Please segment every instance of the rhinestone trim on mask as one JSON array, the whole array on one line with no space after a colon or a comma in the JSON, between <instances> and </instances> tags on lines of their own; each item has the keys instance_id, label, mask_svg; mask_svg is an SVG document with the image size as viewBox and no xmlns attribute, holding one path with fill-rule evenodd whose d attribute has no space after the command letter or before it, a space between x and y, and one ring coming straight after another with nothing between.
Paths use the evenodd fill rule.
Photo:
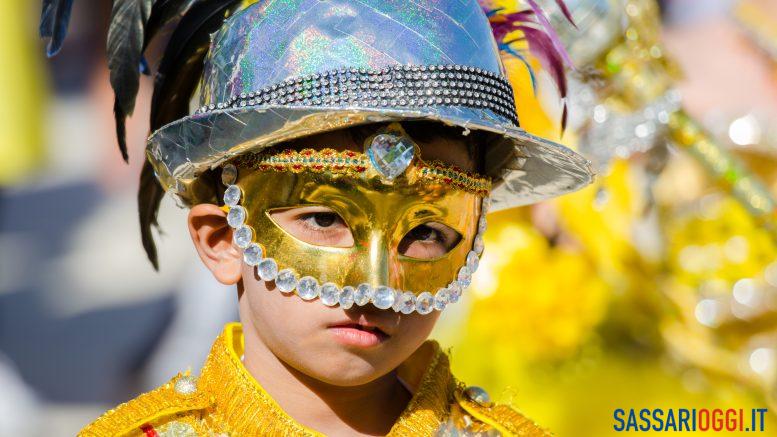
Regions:
<instances>
[{"instance_id":1,"label":"rhinestone trim on mask","mask_svg":"<svg viewBox=\"0 0 777 437\"><path fill-rule=\"evenodd\" d=\"M304 171L323 172L335 174L343 174L356 177L364 174L372 165L367 155L349 150L341 151L326 148L321 150L305 149L299 151L287 150L272 154L263 153L242 155L235 160L235 165L262 171L290 171L296 173ZM421 179L429 182L447 185L464 191L483 196L487 196L491 187L491 182L489 178L465 171L454 166L447 165L439 161L423 162L419 160L416 164L416 173ZM225 203L229 191L225 192Z\"/></svg>"},{"instance_id":2,"label":"rhinestone trim on mask","mask_svg":"<svg viewBox=\"0 0 777 437\"><path fill-rule=\"evenodd\" d=\"M481 204L481 212L472 250L468 252L465 263L458 271L457 276L446 287L440 288L433 295L429 290L416 295L409 291L396 290L386 285L372 286L366 283L355 286L340 286L330 282L321 285L316 278L309 276L301 277L291 268L279 269L277 262L272 258L264 256L262 246L253 241L254 232L246 223L246 210L238 204L242 195L240 188L236 185L237 170L234 164L226 164L222 173L222 181L227 187L224 196L225 205L229 207L227 218L229 226L233 228L233 243L243 251L243 259L246 264L256 267L258 276L265 281L275 281L276 287L284 294L295 293L304 300L312 300L318 298L321 303L328 306L340 305L344 310L354 305L363 306L371 303L379 309L389 309L406 314L414 312L424 315L436 310L441 311L450 304L458 301L462 294L471 284L472 276L478 268L484 248L483 235L486 229L486 216L490 203L490 197L483 197Z\"/></svg>"},{"instance_id":3,"label":"rhinestone trim on mask","mask_svg":"<svg viewBox=\"0 0 777 437\"><path fill-rule=\"evenodd\" d=\"M213 103L201 107L194 113L198 114L222 109L261 105L306 106L359 106L417 108L433 106L457 106L490 110L507 120L515 126L519 125L515 107L514 95L510 84L505 78L490 71L471 66L438 64L440 65L397 65L377 70L359 68L332 70L289 79L254 92L242 93L232 97L226 102Z\"/></svg>"}]
</instances>

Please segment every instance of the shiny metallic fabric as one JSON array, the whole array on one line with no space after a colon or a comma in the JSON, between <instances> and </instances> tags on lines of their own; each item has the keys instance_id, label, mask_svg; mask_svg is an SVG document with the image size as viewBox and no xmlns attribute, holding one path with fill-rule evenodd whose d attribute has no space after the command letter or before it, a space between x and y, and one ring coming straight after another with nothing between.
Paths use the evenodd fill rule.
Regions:
<instances>
[{"instance_id":1,"label":"shiny metallic fabric","mask_svg":"<svg viewBox=\"0 0 777 437\"><path fill-rule=\"evenodd\" d=\"M513 100L511 89L507 97L494 94L500 82L489 78L504 79L504 69L489 25L476 0L454 1L365 0L357 2L342 0L271 0L251 5L226 20L222 29L213 35L200 88L202 111L163 127L150 136L147 153L162 184L189 205L210 199L199 199L193 183L202 172L245 152L258 150L290 139L366 123L412 120L434 120L468 129L495 132L503 139L487 145L486 172L496 183L492 194L493 210L530 203L578 189L593 180L589 161L560 145L529 135L516 125L517 118L505 112L503 102ZM410 87L391 76L391 86L376 90L385 94L375 97L368 77L401 65L415 67L409 80L422 82ZM430 66L460 67L462 77L447 86L447 92L462 92L457 101L432 79ZM362 76L357 84L333 91L330 83L325 86L316 74L344 70ZM293 83L302 85L302 91L291 99L272 91ZM331 96L338 95L339 99L304 94L305 85ZM408 95L408 89L430 91L432 95ZM269 89L270 100L250 98ZM467 74L476 88L466 88Z\"/></svg>"}]
</instances>

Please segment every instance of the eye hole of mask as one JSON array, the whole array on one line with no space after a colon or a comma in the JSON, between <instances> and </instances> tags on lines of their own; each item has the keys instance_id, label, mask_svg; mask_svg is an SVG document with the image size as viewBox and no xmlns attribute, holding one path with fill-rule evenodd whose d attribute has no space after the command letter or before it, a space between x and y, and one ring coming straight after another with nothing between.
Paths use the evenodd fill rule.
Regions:
<instances>
[{"instance_id":1,"label":"eye hole of mask","mask_svg":"<svg viewBox=\"0 0 777 437\"><path fill-rule=\"evenodd\" d=\"M350 228L342 217L331 209L323 206L308 206L271 211L269 216L279 226L294 237L309 244L332 247L350 247L354 245L354 240Z\"/></svg>"},{"instance_id":2,"label":"eye hole of mask","mask_svg":"<svg viewBox=\"0 0 777 437\"><path fill-rule=\"evenodd\" d=\"M457 231L444 224L436 222L430 222L415 227L408 232L400 241L398 249L399 253L410 258L422 259L427 260L437 258L444 255L450 251L458 244L462 237Z\"/></svg>"}]
</instances>

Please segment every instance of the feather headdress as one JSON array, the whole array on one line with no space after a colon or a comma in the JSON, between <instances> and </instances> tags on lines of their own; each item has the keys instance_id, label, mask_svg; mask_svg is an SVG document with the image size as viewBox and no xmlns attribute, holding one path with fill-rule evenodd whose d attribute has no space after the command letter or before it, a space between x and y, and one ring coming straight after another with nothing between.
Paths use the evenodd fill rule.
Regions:
<instances>
[{"instance_id":1,"label":"feather headdress","mask_svg":"<svg viewBox=\"0 0 777 437\"><path fill-rule=\"evenodd\" d=\"M114 110L118 145L124 159L128 160L125 125L126 119L133 112L138 91L140 74L151 72L143 55L150 42L163 28L176 21L175 29L166 45L155 76L151 112L151 131L189 114L189 102L197 87L209 41L209 35L220 27L226 17L239 6L241 0L114 0L107 40L107 49L110 80L115 96ZM142 243L151 262L158 270L158 258L151 230L152 226L158 227L157 211L164 193L155 176L152 166L146 161L142 170L138 198ZM59 52L66 34L73 0L44 0L41 17L40 32L42 38L48 39L47 54L52 57Z\"/></svg>"},{"instance_id":2,"label":"feather headdress","mask_svg":"<svg viewBox=\"0 0 777 437\"><path fill-rule=\"evenodd\" d=\"M515 44L522 41L526 43L529 53L539 61L544 69L548 71L557 87L563 102L562 127L562 133L566 126L567 107L565 98L567 94L567 85L565 71L565 67L574 68L573 64L569 56L555 30L552 26L545 12L535 0L525 0L528 8L520 10L509 10L503 7L496 6L492 0L478 0L488 18L500 51L509 56L514 56L526 65L532 80L532 85L536 87L534 70L528 61L524 51L514 48ZM553 0L569 22L574 26L574 22L570 12L563 0ZM510 38L517 31L523 36Z\"/></svg>"}]
</instances>

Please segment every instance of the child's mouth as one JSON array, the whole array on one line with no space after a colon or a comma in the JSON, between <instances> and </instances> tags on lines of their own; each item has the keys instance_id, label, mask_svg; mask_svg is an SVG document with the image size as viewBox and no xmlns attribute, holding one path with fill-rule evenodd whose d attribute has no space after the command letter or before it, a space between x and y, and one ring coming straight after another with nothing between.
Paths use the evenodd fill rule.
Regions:
<instances>
[{"instance_id":1,"label":"child's mouth","mask_svg":"<svg viewBox=\"0 0 777 437\"><path fill-rule=\"evenodd\" d=\"M376 326L371 326L354 323L340 323L328 327L328 329L335 337L341 343L352 346L363 347L370 347L375 346L383 342L390 337L390 336Z\"/></svg>"}]
</instances>

